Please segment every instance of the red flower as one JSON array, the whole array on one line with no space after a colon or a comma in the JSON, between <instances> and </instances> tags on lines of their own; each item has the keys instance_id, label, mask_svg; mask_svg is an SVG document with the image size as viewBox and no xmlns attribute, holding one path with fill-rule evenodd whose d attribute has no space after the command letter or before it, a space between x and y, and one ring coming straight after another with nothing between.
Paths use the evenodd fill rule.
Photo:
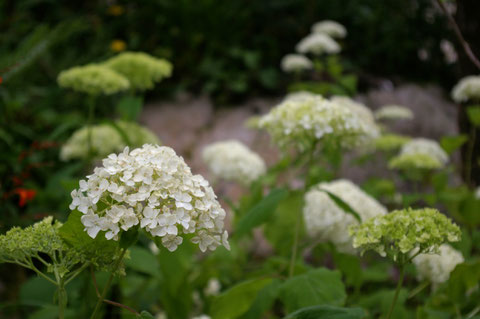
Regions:
<instances>
[{"instance_id":1,"label":"red flower","mask_svg":"<svg viewBox=\"0 0 480 319\"><path fill-rule=\"evenodd\" d=\"M13 193L18 195L19 197L19 204L18 202L19 207L21 207L25 206L27 202L33 200L36 194L36 190L32 189L17 188L13 190Z\"/></svg>"}]
</instances>

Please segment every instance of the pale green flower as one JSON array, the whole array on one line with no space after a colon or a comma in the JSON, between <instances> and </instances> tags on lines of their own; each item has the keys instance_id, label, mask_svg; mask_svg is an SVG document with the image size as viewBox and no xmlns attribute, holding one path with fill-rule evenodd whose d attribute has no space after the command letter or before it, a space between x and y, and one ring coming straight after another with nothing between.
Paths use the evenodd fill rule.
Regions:
<instances>
[{"instance_id":1,"label":"pale green flower","mask_svg":"<svg viewBox=\"0 0 480 319\"><path fill-rule=\"evenodd\" d=\"M152 89L155 83L161 81L163 78L170 77L172 72L172 64L166 60L157 58L142 52L125 52L111 58L104 63L105 66L112 69L126 77L130 81L131 89L142 90Z\"/></svg>"},{"instance_id":2,"label":"pale green flower","mask_svg":"<svg viewBox=\"0 0 480 319\"><path fill-rule=\"evenodd\" d=\"M281 67L284 72L291 73L299 72L305 70L312 69L313 65L312 61L305 56L300 54L287 54L282 58L281 63Z\"/></svg>"},{"instance_id":3,"label":"pale green flower","mask_svg":"<svg viewBox=\"0 0 480 319\"><path fill-rule=\"evenodd\" d=\"M400 154L391 159L389 163L389 168L406 170L413 169L429 170L434 169L438 169L444 167L448 161L448 155L436 141L423 138L415 138L403 145Z\"/></svg>"},{"instance_id":4,"label":"pale green flower","mask_svg":"<svg viewBox=\"0 0 480 319\"><path fill-rule=\"evenodd\" d=\"M414 115L412 111L408 108L403 106L397 105L386 105L377 110L374 114L376 119L379 120L396 120L409 119L413 119Z\"/></svg>"},{"instance_id":5,"label":"pale green flower","mask_svg":"<svg viewBox=\"0 0 480 319\"><path fill-rule=\"evenodd\" d=\"M470 100L476 101L480 101L480 75L475 76L468 76L461 79L455 86L452 91L452 97L455 102L459 103L466 102Z\"/></svg>"},{"instance_id":6,"label":"pale green flower","mask_svg":"<svg viewBox=\"0 0 480 319\"><path fill-rule=\"evenodd\" d=\"M321 33L326 34L333 38L343 38L347 35L347 31L345 27L341 24L335 21L331 20L324 20L314 24L311 29L312 33Z\"/></svg>"},{"instance_id":7,"label":"pale green flower","mask_svg":"<svg viewBox=\"0 0 480 319\"><path fill-rule=\"evenodd\" d=\"M92 140L92 151L96 158L102 158L114 152L119 152L124 149L127 144L125 137L121 133L125 134L130 146L137 147L147 144L159 144L161 143L157 136L148 129L132 122L116 121L115 124L121 129L119 130L111 124L101 124L90 127ZM88 135L89 128L86 126L74 132L67 142L62 147L60 153L60 159L65 160L87 158L89 150L88 147Z\"/></svg>"},{"instance_id":8,"label":"pale green flower","mask_svg":"<svg viewBox=\"0 0 480 319\"><path fill-rule=\"evenodd\" d=\"M387 256L395 261L402 263L410 261L412 251L416 254L425 253L438 252L440 246L447 242L459 241L461 237L460 228L444 215L437 210L432 208L414 209L408 209L394 211L386 215L379 215L368 220L359 225L355 225L350 228L350 233L353 237L353 247L362 249L363 251L374 250L383 256Z\"/></svg>"},{"instance_id":9,"label":"pale green flower","mask_svg":"<svg viewBox=\"0 0 480 319\"><path fill-rule=\"evenodd\" d=\"M333 143L332 144L347 148L352 148L364 145L375 137L378 132L374 126L368 125L363 116L355 109L346 106L339 102L328 100L319 95L304 95L293 98L287 98L283 102L276 106L267 114L261 117L258 123L258 127L267 131L272 137L275 142L281 147L286 147L289 145L294 145L302 151L317 142Z\"/></svg>"},{"instance_id":10,"label":"pale green flower","mask_svg":"<svg viewBox=\"0 0 480 319\"><path fill-rule=\"evenodd\" d=\"M383 134L375 140L375 147L377 150L384 151L391 151L396 150L400 148L406 143L412 139L410 137L394 134Z\"/></svg>"},{"instance_id":11,"label":"pale green flower","mask_svg":"<svg viewBox=\"0 0 480 319\"><path fill-rule=\"evenodd\" d=\"M58 76L57 81L61 87L69 88L79 92L86 93L92 95L104 94L108 95L124 91L130 88L130 83L124 76L104 66L95 64L88 65L74 67L61 72Z\"/></svg>"},{"instance_id":12,"label":"pale green flower","mask_svg":"<svg viewBox=\"0 0 480 319\"><path fill-rule=\"evenodd\" d=\"M326 34L322 33L312 33L304 38L297 44L296 49L297 53L305 54L310 53L315 55L330 54L335 54L340 52L341 50L340 46L333 38Z\"/></svg>"}]
</instances>

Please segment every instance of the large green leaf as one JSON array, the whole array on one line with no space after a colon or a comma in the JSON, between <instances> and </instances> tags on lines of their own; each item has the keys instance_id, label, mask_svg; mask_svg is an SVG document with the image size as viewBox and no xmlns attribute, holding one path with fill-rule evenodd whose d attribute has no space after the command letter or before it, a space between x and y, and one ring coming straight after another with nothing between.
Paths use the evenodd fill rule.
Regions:
<instances>
[{"instance_id":1,"label":"large green leaf","mask_svg":"<svg viewBox=\"0 0 480 319\"><path fill-rule=\"evenodd\" d=\"M288 315L285 319L360 319L365 317L365 312L360 308L345 308L326 305L319 306L314 306L301 309L295 312Z\"/></svg>"},{"instance_id":2,"label":"large green leaf","mask_svg":"<svg viewBox=\"0 0 480 319\"><path fill-rule=\"evenodd\" d=\"M372 318L377 318L380 314L384 314L388 312L394 297L395 291L394 289L390 290L383 289L378 291L361 298L358 303L358 305L364 308L369 310L369 313ZM411 314L407 310L405 306L405 302L408 294L406 289L401 289L392 315L392 319L397 319L412 318Z\"/></svg>"},{"instance_id":3,"label":"large green leaf","mask_svg":"<svg viewBox=\"0 0 480 319\"><path fill-rule=\"evenodd\" d=\"M476 259L461 264L456 266L456 267L452 272L448 281L448 294L452 301L460 302L464 301L467 291L470 291L476 287L478 287L478 283L480 282L480 260Z\"/></svg>"},{"instance_id":4,"label":"large green leaf","mask_svg":"<svg viewBox=\"0 0 480 319\"><path fill-rule=\"evenodd\" d=\"M260 290L272 282L272 278L264 278L260 279L254 279L243 282L233 287L216 297L213 302L211 308L211 314L212 319L234 319L239 317L247 311L251 306Z\"/></svg>"},{"instance_id":5,"label":"large green leaf","mask_svg":"<svg viewBox=\"0 0 480 319\"><path fill-rule=\"evenodd\" d=\"M285 189L274 189L248 212L245 216L239 220L238 225L236 231L236 235L241 236L247 233L255 227L260 225L268 220L269 218L274 212L280 201L282 201L288 195L288 191Z\"/></svg>"},{"instance_id":6,"label":"large green leaf","mask_svg":"<svg viewBox=\"0 0 480 319\"><path fill-rule=\"evenodd\" d=\"M308 272L301 275L295 276L287 280L281 287L280 298L285 305L288 312L292 312L301 308L317 305L330 305L341 306L345 303L346 297L345 287L341 280L341 272L329 270L325 268L319 268Z\"/></svg>"},{"instance_id":7,"label":"large green leaf","mask_svg":"<svg viewBox=\"0 0 480 319\"><path fill-rule=\"evenodd\" d=\"M156 277L160 277L160 265L157 259L151 252L144 248L136 246L130 247L130 258L125 261L126 266L134 270Z\"/></svg>"},{"instance_id":8,"label":"large green leaf","mask_svg":"<svg viewBox=\"0 0 480 319\"><path fill-rule=\"evenodd\" d=\"M240 318L243 319L255 319L262 318L263 314L271 307L274 301L277 297L280 290L279 289L281 286L281 281L275 278L271 283L267 285L262 289L259 292L257 296L249 310Z\"/></svg>"},{"instance_id":9,"label":"large green leaf","mask_svg":"<svg viewBox=\"0 0 480 319\"><path fill-rule=\"evenodd\" d=\"M454 152L459 148L465 143L468 141L468 136L463 134L462 135L446 136L441 139L440 143L442 147L448 154L452 154Z\"/></svg>"}]
</instances>

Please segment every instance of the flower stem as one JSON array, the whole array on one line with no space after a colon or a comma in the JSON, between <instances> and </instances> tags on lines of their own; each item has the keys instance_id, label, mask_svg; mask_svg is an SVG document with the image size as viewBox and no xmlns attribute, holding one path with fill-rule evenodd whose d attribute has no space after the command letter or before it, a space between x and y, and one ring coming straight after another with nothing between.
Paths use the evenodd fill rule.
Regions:
<instances>
[{"instance_id":1,"label":"flower stem","mask_svg":"<svg viewBox=\"0 0 480 319\"><path fill-rule=\"evenodd\" d=\"M58 315L59 319L64 319L64 315L67 303L67 293L65 289L65 283L63 279L61 279L59 283L57 293L58 301L59 313Z\"/></svg>"},{"instance_id":2,"label":"flower stem","mask_svg":"<svg viewBox=\"0 0 480 319\"><path fill-rule=\"evenodd\" d=\"M104 288L102 293L99 297L93 312L90 318L93 319L97 318L97 315L104 300L106 296L108 290L112 282L114 274L118 268L126 252L126 249L123 249L119 257L116 262L110 275Z\"/></svg>"},{"instance_id":3,"label":"flower stem","mask_svg":"<svg viewBox=\"0 0 480 319\"><path fill-rule=\"evenodd\" d=\"M386 319L390 319L394 309L395 305L397 301L400 290L402 286L404 275L404 267L402 264L400 267L400 274L395 292L394 297L391 304L389 311L386 317Z\"/></svg>"},{"instance_id":4,"label":"flower stem","mask_svg":"<svg viewBox=\"0 0 480 319\"><path fill-rule=\"evenodd\" d=\"M88 155L87 157L89 161L92 159L93 155L93 149L92 132L92 128L95 110L95 97L93 96L88 96L88 110L87 135L87 139Z\"/></svg>"},{"instance_id":5,"label":"flower stem","mask_svg":"<svg viewBox=\"0 0 480 319\"><path fill-rule=\"evenodd\" d=\"M291 259L290 261L288 277L292 277L294 273L295 264L298 247L300 220L301 212L297 212L297 215L295 227L294 240L292 247Z\"/></svg>"}]
</instances>

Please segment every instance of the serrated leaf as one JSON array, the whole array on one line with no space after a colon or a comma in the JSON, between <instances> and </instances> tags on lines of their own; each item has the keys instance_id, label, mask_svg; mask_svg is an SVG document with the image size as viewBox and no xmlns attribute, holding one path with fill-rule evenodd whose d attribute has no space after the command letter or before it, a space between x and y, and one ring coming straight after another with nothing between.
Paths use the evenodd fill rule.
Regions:
<instances>
[{"instance_id":1,"label":"serrated leaf","mask_svg":"<svg viewBox=\"0 0 480 319\"><path fill-rule=\"evenodd\" d=\"M468 136L463 134L462 135L448 136L443 137L440 142L441 146L448 154L452 154L454 152L459 148L465 143L468 141Z\"/></svg>"},{"instance_id":2,"label":"serrated leaf","mask_svg":"<svg viewBox=\"0 0 480 319\"><path fill-rule=\"evenodd\" d=\"M281 201L287 197L288 193L287 189L274 189L258 203L244 216L240 220L236 229L235 236L241 236L249 232L249 231L267 221L269 218L275 211L280 201Z\"/></svg>"},{"instance_id":3,"label":"serrated leaf","mask_svg":"<svg viewBox=\"0 0 480 319\"><path fill-rule=\"evenodd\" d=\"M362 221L360 215L349 205L339 197L331 192L320 188L318 190L325 192L342 210L354 216L357 221L361 223Z\"/></svg>"},{"instance_id":4,"label":"serrated leaf","mask_svg":"<svg viewBox=\"0 0 480 319\"><path fill-rule=\"evenodd\" d=\"M346 294L344 285L341 280L341 274L337 271L332 271L325 268L319 268L300 275L289 278L281 287L280 298L285 305L288 312L292 312L302 308L317 305L331 305L340 306L344 304L346 299Z\"/></svg>"},{"instance_id":5,"label":"serrated leaf","mask_svg":"<svg viewBox=\"0 0 480 319\"><path fill-rule=\"evenodd\" d=\"M243 282L233 287L216 297L213 302L211 308L211 314L212 319L234 319L239 317L247 311L251 306L260 290L272 282L272 278L265 278L261 279L254 279Z\"/></svg>"},{"instance_id":6,"label":"serrated leaf","mask_svg":"<svg viewBox=\"0 0 480 319\"><path fill-rule=\"evenodd\" d=\"M320 306L314 306L301 309L293 313L288 315L285 319L359 319L364 318L365 312L360 308L346 308L324 305Z\"/></svg>"}]
</instances>

